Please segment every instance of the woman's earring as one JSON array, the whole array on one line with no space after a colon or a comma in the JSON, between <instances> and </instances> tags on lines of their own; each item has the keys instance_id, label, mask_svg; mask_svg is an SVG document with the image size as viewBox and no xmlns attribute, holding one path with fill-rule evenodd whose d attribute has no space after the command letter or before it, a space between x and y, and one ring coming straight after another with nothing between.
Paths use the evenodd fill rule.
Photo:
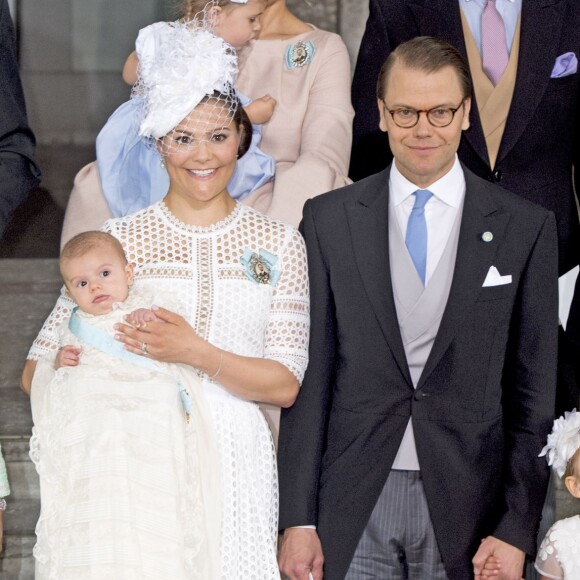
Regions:
<instances>
[{"instance_id":1,"label":"woman's earring","mask_svg":"<svg viewBox=\"0 0 580 580\"><path fill-rule=\"evenodd\" d=\"M166 169L166 166L164 158L161 158L160 165L162 169Z\"/></svg>"}]
</instances>

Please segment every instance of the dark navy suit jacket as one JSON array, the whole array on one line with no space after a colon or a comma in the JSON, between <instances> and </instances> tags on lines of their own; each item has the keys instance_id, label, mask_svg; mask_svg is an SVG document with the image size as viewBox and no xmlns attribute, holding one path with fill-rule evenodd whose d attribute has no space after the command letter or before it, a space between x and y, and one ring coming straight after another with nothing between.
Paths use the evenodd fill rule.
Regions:
<instances>
[{"instance_id":1,"label":"dark navy suit jacket","mask_svg":"<svg viewBox=\"0 0 580 580\"><path fill-rule=\"evenodd\" d=\"M40 172L34 160L35 138L28 125L24 97L17 62L14 26L9 11L7 0L0 0L0 237L8 224L13 213L20 203L25 200L31 189L38 185L40 178Z\"/></svg>"},{"instance_id":2,"label":"dark navy suit jacket","mask_svg":"<svg viewBox=\"0 0 580 580\"><path fill-rule=\"evenodd\" d=\"M465 171L466 191L455 267L450 293L435 342L416 389L411 380L400 333L391 284L388 242L388 169L347 187L315 198L305 204L302 230L306 241L311 289L311 322L310 361L295 406L283 410L279 440L280 528L316 524L325 555L325 580L343 580L362 533L384 485L411 415L424 488L438 544L450 580L473 579L471 560L482 538L491 534L531 554L535 553L535 540L548 477L547 462L538 457L552 423L556 373L557 327L557 237L553 214ZM491 265L512 278L511 284L482 287ZM482 233L493 232L493 241L483 242Z\"/></svg>"}]
</instances>

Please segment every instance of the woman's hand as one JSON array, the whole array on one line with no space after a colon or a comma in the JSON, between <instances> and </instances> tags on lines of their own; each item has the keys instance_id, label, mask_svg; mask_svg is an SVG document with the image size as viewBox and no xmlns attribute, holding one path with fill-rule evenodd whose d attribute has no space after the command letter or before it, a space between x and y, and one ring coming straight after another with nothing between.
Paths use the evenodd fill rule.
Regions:
<instances>
[{"instance_id":1,"label":"woman's hand","mask_svg":"<svg viewBox=\"0 0 580 580\"><path fill-rule=\"evenodd\" d=\"M298 393L299 383L293 374L282 364L274 360L242 356L220 349L200 337L184 318L173 312L153 306L152 309L160 320L147 323L147 327L137 328L123 324L116 324L116 339L123 343L126 349L135 354L148 356L162 362L187 364L207 374L209 378L216 380L233 394L248 400L266 402L285 407L292 405Z\"/></svg>"},{"instance_id":2,"label":"woman's hand","mask_svg":"<svg viewBox=\"0 0 580 580\"><path fill-rule=\"evenodd\" d=\"M167 310L153 306L151 310L156 316L156 320L148 321L146 325L135 327L123 324L118 324L114 327L117 331L116 339L124 343L126 349L135 354L148 356L153 359L163 362L187 364L204 370L201 365L203 348L208 346L207 342L200 338L186 320L179 315Z\"/></svg>"}]
</instances>

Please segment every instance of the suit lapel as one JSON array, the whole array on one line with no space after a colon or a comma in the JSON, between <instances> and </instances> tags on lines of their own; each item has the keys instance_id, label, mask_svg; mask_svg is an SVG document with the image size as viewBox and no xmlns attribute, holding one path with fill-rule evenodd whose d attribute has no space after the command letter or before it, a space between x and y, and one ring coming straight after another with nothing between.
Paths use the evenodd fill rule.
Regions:
<instances>
[{"instance_id":1,"label":"suit lapel","mask_svg":"<svg viewBox=\"0 0 580 580\"><path fill-rule=\"evenodd\" d=\"M469 171L463 167L466 179L466 191L454 273L447 305L432 349L417 387L421 388L449 346L454 336L464 321L463 314L471 309L480 292L490 266L494 265L494 258L498 248L501 244L510 215L500 209L486 190ZM485 232L491 232L494 239L490 242L484 242L481 235Z\"/></svg>"},{"instance_id":2,"label":"suit lapel","mask_svg":"<svg viewBox=\"0 0 580 580\"><path fill-rule=\"evenodd\" d=\"M355 259L365 291L371 304L385 339L397 363L402 374L412 389L412 385L398 323L393 295L389 258L388 241L388 183L390 172L390 167L376 175L375 179L369 180L367 187L357 200L349 201L345 205Z\"/></svg>"},{"instance_id":3,"label":"suit lapel","mask_svg":"<svg viewBox=\"0 0 580 580\"><path fill-rule=\"evenodd\" d=\"M420 34L441 38L457 48L467 63L467 53L461 20L459 4L458 0L412 0L408 7L414 14ZM472 96L473 101L470 114L470 128L463 132L462 138L468 141L477 154L489 165L489 159L484 135L479 115L475 96Z\"/></svg>"},{"instance_id":4,"label":"suit lapel","mask_svg":"<svg viewBox=\"0 0 580 580\"><path fill-rule=\"evenodd\" d=\"M539 104L550 81L551 72L557 56L566 4L563 0L536 0L522 2L521 31L519 59L514 93L498 155L498 163L502 161L514 146L526 128Z\"/></svg>"}]
</instances>

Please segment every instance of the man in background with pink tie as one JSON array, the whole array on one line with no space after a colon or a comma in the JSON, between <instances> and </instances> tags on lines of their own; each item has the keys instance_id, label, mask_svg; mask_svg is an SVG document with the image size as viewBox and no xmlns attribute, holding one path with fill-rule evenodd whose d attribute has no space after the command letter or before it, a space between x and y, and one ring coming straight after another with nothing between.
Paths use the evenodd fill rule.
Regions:
<instances>
[{"instance_id":1,"label":"man in background with pink tie","mask_svg":"<svg viewBox=\"0 0 580 580\"><path fill-rule=\"evenodd\" d=\"M354 138L350 175L356 180L381 170L389 163L388 141L379 128L379 113L374 100L374 89L381 64L396 46L413 37L426 35L441 38L455 46L468 62L474 85L474 104L470 115L471 127L464 134L458 153L460 160L474 173L554 212L557 220L559 239L559 270L562 275L580 262L580 229L573 189L580 191L580 171L572 172L580 160L580 91L578 65L580 54L580 1L567 0L370 0L370 14L358 57L353 83L353 103L355 107Z\"/></svg>"},{"instance_id":2,"label":"man in background with pink tie","mask_svg":"<svg viewBox=\"0 0 580 580\"><path fill-rule=\"evenodd\" d=\"M580 191L580 91L578 65L580 54L580 1L568 0L370 0L370 15L359 53L352 93L355 110L353 150L349 175L356 180L381 170L389 163L387 140L378 127L378 111L373 99L373 89L382 62L399 43L417 36L427 35L445 39L467 58L474 85L474 104L470 114L471 128L466 131L458 152L460 160L474 173L554 212L557 220L559 243L559 271L561 276L580 262L580 229L574 191ZM562 404L564 408L577 401L578 395L577 390Z\"/></svg>"}]
</instances>

